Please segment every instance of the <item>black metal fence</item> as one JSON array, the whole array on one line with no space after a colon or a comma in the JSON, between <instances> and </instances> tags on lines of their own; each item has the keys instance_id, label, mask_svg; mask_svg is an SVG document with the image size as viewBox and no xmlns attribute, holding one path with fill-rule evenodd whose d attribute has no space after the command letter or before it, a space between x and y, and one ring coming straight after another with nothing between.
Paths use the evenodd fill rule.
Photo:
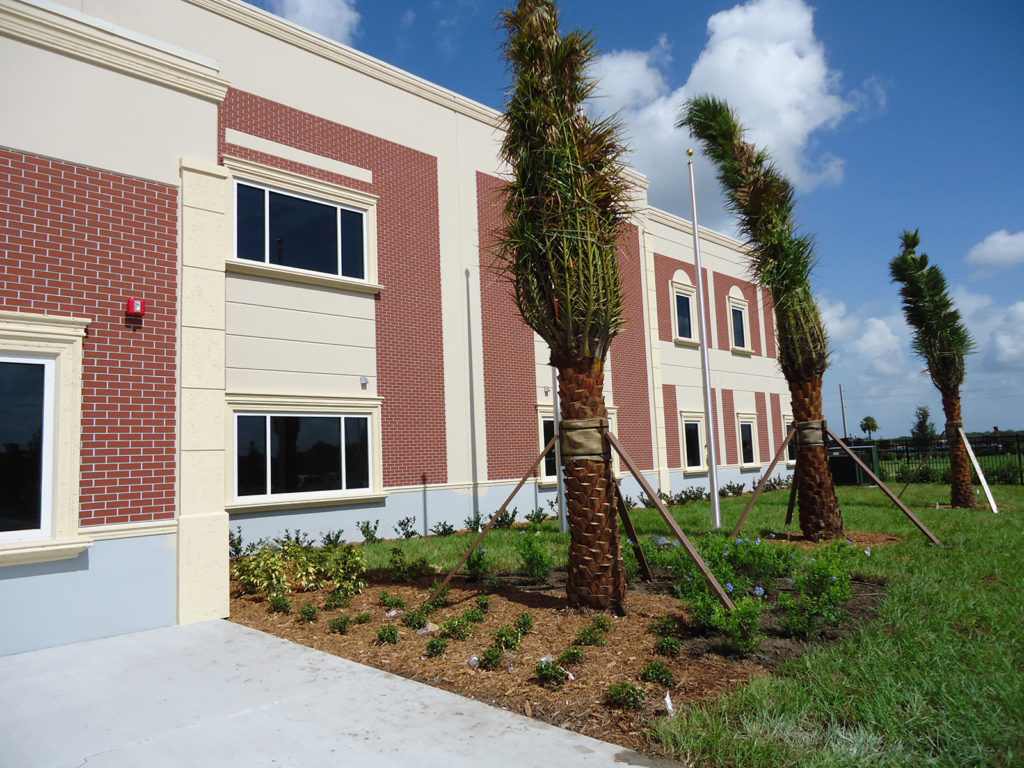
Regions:
<instances>
[{"instance_id":1,"label":"black metal fence","mask_svg":"<svg viewBox=\"0 0 1024 768\"><path fill-rule=\"evenodd\" d=\"M882 480L907 483L913 477L913 482L930 483L948 483L950 478L949 445L944 436L933 446L921 446L907 440L850 441L851 445L877 445ZM984 435L969 437L971 446L990 484L1007 484L1024 485L1024 437L1017 435ZM977 483L977 478L972 465L972 480Z\"/></svg>"}]
</instances>

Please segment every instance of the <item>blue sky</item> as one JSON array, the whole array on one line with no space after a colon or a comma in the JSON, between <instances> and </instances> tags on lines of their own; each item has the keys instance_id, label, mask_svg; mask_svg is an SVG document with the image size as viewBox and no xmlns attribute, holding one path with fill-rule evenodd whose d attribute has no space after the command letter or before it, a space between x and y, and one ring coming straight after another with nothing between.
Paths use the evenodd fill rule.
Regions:
<instances>
[{"instance_id":1,"label":"blue sky","mask_svg":"<svg viewBox=\"0 0 1024 768\"><path fill-rule=\"evenodd\" d=\"M848 431L856 435L861 418L874 415L883 437L908 433L916 405L928 406L939 429L943 422L938 394L911 353L896 288L890 284L887 269L902 230L920 228L923 249L944 271L979 348L969 359L963 414L968 430L1024 429L1024 151L1019 140L1024 122L1024 4L1016 0L915 0L806 3L802 0L750 0L746 2L562 0L562 26L592 28L603 53L595 70L601 84L594 112L620 111L633 147L630 163L651 179L650 203L689 218L690 202L682 153L695 142L672 127L679 105L690 95L707 91L731 101L754 141L769 148L797 187L799 225L815 235L819 260L812 281L830 331L833 363L825 378L825 418L840 432L839 383L844 387ZM485 0L406 2L387 0L261 0L255 4L482 103L500 108L507 81L497 17L504 3ZM704 159L697 163L700 224L731 234L735 231Z\"/></svg>"}]
</instances>

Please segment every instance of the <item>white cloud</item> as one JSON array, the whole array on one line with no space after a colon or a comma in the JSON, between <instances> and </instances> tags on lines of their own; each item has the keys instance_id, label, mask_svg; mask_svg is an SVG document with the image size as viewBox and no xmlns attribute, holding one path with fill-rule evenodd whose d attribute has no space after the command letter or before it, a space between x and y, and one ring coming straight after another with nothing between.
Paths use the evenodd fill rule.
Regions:
<instances>
[{"instance_id":1,"label":"white cloud","mask_svg":"<svg viewBox=\"0 0 1024 768\"><path fill-rule=\"evenodd\" d=\"M1019 331L1024 325L1024 301L1018 301L1012 305L1005 311L1000 313L1001 323L991 336L992 352L995 360L1000 366L1016 370L1024 370L1024 335Z\"/></svg>"},{"instance_id":2,"label":"white cloud","mask_svg":"<svg viewBox=\"0 0 1024 768\"><path fill-rule=\"evenodd\" d=\"M360 16L355 9L355 0L273 0L270 6L271 11L299 25L310 29L334 40L347 44L351 44L357 32Z\"/></svg>"},{"instance_id":3,"label":"white cloud","mask_svg":"<svg viewBox=\"0 0 1024 768\"><path fill-rule=\"evenodd\" d=\"M972 247L966 257L966 261L969 265L980 268L985 272L1012 267L1024 264L1024 231L1011 234L1004 228L989 235L981 242Z\"/></svg>"},{"instance_id":4,"label":"white cloud","mask_svg":"<svg viewBox=\"0 0 1024 768\"><path fill-rule=\"evenodd\" d=\"M400 23L403 28L408 28L412 26L415 21L416 15L414 10L409 9L401 16Z\"/></svg>"},{"instance_id":5,"label":"white cloud","mask_svg":"<svg viewBox=\"0 0 1024 768\"><path fill-rule=\"evenodd\" d=\"M690 215L684 151L695 144L681 131L674 129L680 106L691 96L709 92L727 100L737 110L753 142L769 148L779 166L802 191L843 179L843 161L826 152L815 154L812 150L814 132L837 126L856 106L840 96L841 75L827 67L824 47L813 34L813 10L801 0L754 0L713 15L708 22L708 41L691 70L686 84L673 89L665 80L664 69L669 60L670 41L663 37L649 51L617 51L601 56L593 73L601 77L594 109L605 114L620 109L633 150L628 161L651 179L650 197L652 204L686 216ZM731 228L711 166L701 157L695 160L702 224L723 230ZM884 89L878 83L873 98L884 98Z\"/></svg>"}]
</instances>

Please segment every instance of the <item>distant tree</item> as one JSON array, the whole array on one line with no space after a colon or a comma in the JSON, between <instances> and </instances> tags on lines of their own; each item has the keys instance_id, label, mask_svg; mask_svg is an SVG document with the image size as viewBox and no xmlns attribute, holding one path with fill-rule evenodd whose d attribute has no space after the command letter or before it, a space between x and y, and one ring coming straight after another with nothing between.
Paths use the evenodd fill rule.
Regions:
<instances>
[{"instance_id":1,"label":"distant tree","mask_svg":"<svg viewBox=\"0 0 1024 768\"><path fill-rule=\"evenodd\" d=\"M875 419L871 416L867 416L860 422L860 429L868 435L868 439L870 440L874 431L878 431L879 427Z\"/></svg>"},{"instance_id":2,"label":"distant tree","mask_svg":"<svg viewBox=\"0 0 1024 768\"><path fill-rule=\"evenodd\" d=\"M972 507L976 504L971 482L971 474L967 448L960 434L962 415L960 390L966 374L965 356L973 350L975 345L949 293L945 277L938 266L930 265L927 254L915 252L920 240L918 230L902 232L900 253L889 262L892 280L900 285L904 314L913 331L912 350L926 363L931 380L940 393L946 422L945 430L949 446L951 477L951 503L953 507Z\"/></svg>"},{"instance_id":3,"label":"distant tree","mask_svg":"<svg viewBox=\"0 0 1024 768\"><path fill-rule=\"evenodd\" d=\"M924 406L918 406L915 411L914 422L912 426L910 435L912 443L917 450L926 450L935 444L938 438L938 434L934 424L930 419L930 412L928 408Z\"/></svg>"}]
</instances>

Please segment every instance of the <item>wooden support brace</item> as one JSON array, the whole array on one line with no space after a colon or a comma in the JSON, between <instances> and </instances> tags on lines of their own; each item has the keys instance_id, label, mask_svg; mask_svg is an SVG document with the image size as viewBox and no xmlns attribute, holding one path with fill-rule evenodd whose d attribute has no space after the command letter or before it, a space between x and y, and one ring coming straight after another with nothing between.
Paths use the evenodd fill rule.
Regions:
<instances>
[{"instance_id":1,"label":"wooden support brace","mask_svg":"<svg viewBox=\"0 0 1024 768\"><path fill-rule=\"evenodd\" d=\"M480 532L467 551L460 560L425 602L425 604L431 604L449 583L453 577L466 562L473 551L477 548L484 537L491 529L499 517L503 513L530 476L534 473L546 454L553 448L558 437L557 433L542 450L540 454L523 476L515 488Z\"/></svg>"},{"instance_id":2,"label":"wooden support brace","mask_svg":"<svg viewBox=\"0 0 1024 768\"><path fill-rule=\"evenodd\" d=\"M832 430L826 428L827 432L838 444L873 481L928 538L937 546L941 546L941 542L929 530L874 473Z\"/></svg>"},{"instance_id":3,"label":"wooden support brace","mask_svg":"<svg viewBox=\"0 0 1024 768\"><path fill-rule=\"evenodd\" d=\"M995 502L982 469L974 453L971 445L964 431L962 426L958 428L960 436L963 441L978 476L980 482L984 490L991 509L993 513L998 514L998 509Z\"/></svg>"},{"instance_id":4,"label":"wooden support brace","mask_svg":"<svg viewBox=\"0 0 1024 768\"><path fill-rule=\"evenodd\" d=\"M780 459L788 447L796 431L791 429L777 451L773 459L752 495L739 519L731 533L731 537L736 537L745 523L750 512L758 496L762 493L763 489Z\"/></svg>"},{"instance_id":5,"label":"wooden support brace","mask_svg":"<svg viewBox=\"0 0 1024 768\"><path fill-rule=\"evenodd\" d=\"M660 498L640 472L611 432L607 430L606 435L610 445L614 448L644 491L653 502L673 533L678 539L713 591L723 606L729 610L734 610L735 606L723 588L714 575L705 564L702 557L671 515Z\"/></svg>"}]
</instances>

